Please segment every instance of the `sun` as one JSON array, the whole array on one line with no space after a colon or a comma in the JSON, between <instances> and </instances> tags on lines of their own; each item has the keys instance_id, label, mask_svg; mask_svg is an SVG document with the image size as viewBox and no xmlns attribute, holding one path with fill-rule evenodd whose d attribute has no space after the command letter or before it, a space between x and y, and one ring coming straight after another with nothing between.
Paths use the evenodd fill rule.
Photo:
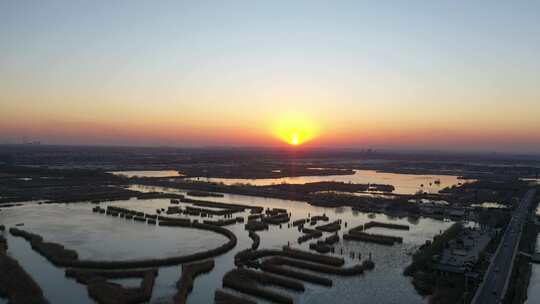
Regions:
<instances>
[{"instance_id":1,"label":"sun","mask_svg":"<svg viewBox=\"0 0 540 304\"><path fill-rule=\"evenodd\" d=\"M315 124L311 121L305 118L298 115L288 115L290 116L283 117L279 120L275 122L273 127L272 132L275 137L288 144L292 146L299 146L304 144L314 139L318 135L319 131Z\"/></svg>"},{"instance_id":2,"label":"sun","mask_svg":"<svg viewBox=\"0 0 540 304\"><path fill-rule=\"evenodd\" d=\"M293 145L299 145L300 143L299 137L298 134L295 133L295 135L294 133L290 142Z\"/></svg>"}]
</instances>

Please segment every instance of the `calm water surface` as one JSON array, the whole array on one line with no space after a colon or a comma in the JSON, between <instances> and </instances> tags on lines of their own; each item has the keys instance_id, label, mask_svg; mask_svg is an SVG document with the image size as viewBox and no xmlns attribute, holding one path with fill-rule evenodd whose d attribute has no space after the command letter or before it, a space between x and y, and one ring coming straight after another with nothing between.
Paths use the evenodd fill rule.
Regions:
<instances>
[{"instance_id":1,"label":"calm water surface","mask_svg":"<svg viewBox=\"0 0 540 304\"><path fill-rule=\"evenodd\" d=\"M212 244L222 244L228 240L224 237L218 234L195 229L184 229L181 236L178 230L172 227L159 227L108 216L99 216L88 210L93 206L86 203L64 205L59 204L45 205L27 205L17 208L7 208L0 213L3 225L10 226L20 223L24 223L22 229L42 235L45 240L62 244L69 248L77 250L81 259L98 260L113 260L136 259L181 255L194 253L205 249L212 248ZM168 200L156 200L138 201L121 201L114 205L130 206L134 209L142 209L140 205L164 207L168 205Z\"/></svg>"},{"instance_id":2,"label":"calm water surface","mask_svg":"<svg viewBox=\"0 0 540 304\"><path fill-rule=\"evenodd\" d=\"M177 171L173 170L142 170L140 171L116 171L108 172L116 175L120 175L125 176L129 178L134 177L178 177L182 175Z\"/></svg>"},{"instance_id":3,"label":"calm water surface","mask_svg":"<svg viewBox=\"0 0 540 304\"><path fill-rule=\"evenodd\" d=\"M540 185L540 178L523 178L522 180L530 182L533 185Z\"/></svg>"},{"instance_id":4,"label":"calm water surface","mask_svg":"<svg viewBox=\"0 0 540 304\"><path fill-rule=\"evenodd\" d=\"M337 298L341 303L378 303L423 303L424 299L416 293L408 278L402 275L403 268L410 262L410 255L420 245L453 223L424 218L395 218L380 214L370 214L353 211L349 208L329 208L315 207L306 203L284 200L225 194L223 198L208 198L216 201L263 206L273 208L287 208L292 214L292 220L325 213L331 220L342 219L350 228L372 220L410 225L410 231L379 229L369 229L374 233L397 235L404 237L404 243L392 247L366 243L342 241L336 245L336 256L342 248L348 266L359 262L358 253L366 258L370 252L376 264L375 269L360 276L343 278L330 276L334 281L334 288L325 288L306 283L306 291L302 293L286 292L292 295L296 303L335 303ZM187 254L221 245L227 239L215 233L185 228L157 227L90 212L93 205L84 203L65 205L29 205L5 209L0 212L0 222L8 226L24 223L23 229L39 233L47 240L58 242L77 250L83 259L130 259L150 257L162 257L178 254ZM85 287L64 276L64 270L54 267L32 250L26 241L6 234L9 242L9 251L38 282L52 303L90 303ZM216 258L216 266L213 271L198 278L193 291L189 298L189 303L213 303L213 290L221 288L223 275L233 267L233 257L239 251L251 246L252 242L242 224L227 226L238 236L238 244L232 251ZM268 231L260 232L262 248L280 248L289 242L294 247L308 250L309 242L299 245L295 241L301 235L296 228L287 228L286 224L281 227L272 225ZM170 303L176 289L175 285L181 274L181 266L160 268L151 303ZM167 208L170 200L156 199L152 200L131 200L112 202L101 205L116 205L151 213L157 208ZM136 190L186 193L182 191L155 187L133 186ZM139 280L126 280L121 282L131 286L138 284ZM356 259L350 258L349 252L355 252ZM348 229L339 232L340 236ZM244 213L237 216L248 216Z\"/></svg>"},{"instance_id":5,"label":"calm water surface","mask_svg":"<svg viewBox=\"0 0 540 304\"><path fill-rule=\"evenodd\" d=\"M223 183L228 185L237 184L267 185L287 183L290 184L301 184L315 182L330 181L365 184L369 183L376 184L392 184L395 188L394 193L401 194L413 194L420 190L432 193L438 192L444 188L462 183L469 182L469 180L464 180L460 179L456 176L442 175L419 175L407 174L385 173L372 170L355 170L355 173L351 175L311 176L288 177L280 178L256 179L209 178L191 178L194 180L198 180ZM435 184L435 181L440 181L440 184Z\"/></svg>"},{"instance_id":6,"label":"calm water surface","mask_svg":"<svg viewBox=\"0 0 540 304\"><path fill-rule=\"evenodd\" d=\"M527 297L526 304L533 304L540 303L540 264L532 264L532 272L529 284ZM537 237L536 252L540 252L540 233ZM538 208L537 211L538 214Z\"/></svg>"}]
</instances>

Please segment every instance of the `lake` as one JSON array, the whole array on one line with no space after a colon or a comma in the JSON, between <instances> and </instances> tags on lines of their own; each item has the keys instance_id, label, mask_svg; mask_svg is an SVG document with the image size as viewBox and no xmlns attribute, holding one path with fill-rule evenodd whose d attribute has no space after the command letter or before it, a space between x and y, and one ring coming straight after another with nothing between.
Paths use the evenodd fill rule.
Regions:
<instances>
[{"instance_id":1,"label":"lake","mask_svg":"<svg viewBox=\"0 0 540 304\"><path fill-rule=\"evenodd\" d=\"M306 176L275 178L251 179L217 178L205 178L201 177L189 179L221 183L228 185L237 184L248 184L261 186L286 183L291 184L302 184L316 182L332 181L339 182L363 184L371 183L372 184L392 184L395 188L393 193L402 194L413 194L421 190L431 193L436 193L445 188L461 183L470 182L470 180L465 180L461 179L457 176L445 175L422 175L378 172L374 170L354 170L354 174L348 175L312 176Z\"/></svg>"},{"instance_id":2,"label":"lake","mask_svg":"<svg viewBox=\"0 0 540 304\"><path fill-rule=\"evenodd\" d=\"M411 229L407 231L373 228L373 233L390 234L404 237L403 244L389 246L341 240L336 246L336 256L343 249L346 265L351 265L359 262L358 258L352 259L349 252L361 253L365 258L370 252L376 264L375 269L360 276L346 277L329 276L334 280L334 288L321 287L306 283L306 291L302 293L291 293L296 303L332 303L338 296L341 303L371 302L376 298L378 303L423 303L424 299L416 293L408 278L402 275L403 268L410 262L411 256L418 246L450 226L453 222L422 218L395 218L380 214L370 214L353 211L349 208L325 208L312 206L306 203L277 199L225 194L224 197L210 199L222 202L255 205L273 208L287 208L292 214L291 221L313 215L327 214L331 220L342 219L350 228L372 220L409 225ZM91 209L94 205L87 203L75 204L29 205L3 209L0 213L0 222L8 226L24 223L23 229L41 234L47 240L61 243L67 247L78 250L81 258L118 260L150 257L164 257L179 253L184 254L219 246L227 240L223 237L210 232L181 228L151 226L145 224L93 213ZM64 270L53 266L32 250L25 240L13 237L6 233L9 244L9 254L15 257L42 287L47 298L53 303L73 302L80 303L91 303L85 287L64 276ZM221 287L223 275L234 267L233 258L237 252L251 246L252 242L241 223L226 227L238 236L238 244L234 249L216 258L216 267L212 272L197 278L193 292L189 297L189 303L213 303L213 290ZM289 242L293 247L309 250L309 242L298 245L295 240L301 235L296 228L287 228L286 224L281 227L272 225L268 231L259 232L261 239L261 248L280 248ZM181 274L181 266L160 267L151 303L170 303L176 289L175 285ZM103 203L102 206L116 205L154 214L155 209L169 206L169 199L154 199L150 200L129 200ZM185 194L185 191L143 186L132 186L133 189L145 191L161 191ZM342 228L340 236L348 229ZM246 217L247 213L236 215Z\"/></svg>"},{"instance_id":3,"label":"lake","mask_svg":"<svg viewBox=\"0 0 540 304\"><path fill-rule=\"evenodd\" d=\"M107 172L115 175L119 175L124 176L129 178L134 177L177 177L182 176L178 171L174 170L143 170L139 171L115 171Z\"/></svg>"}]
</instances>

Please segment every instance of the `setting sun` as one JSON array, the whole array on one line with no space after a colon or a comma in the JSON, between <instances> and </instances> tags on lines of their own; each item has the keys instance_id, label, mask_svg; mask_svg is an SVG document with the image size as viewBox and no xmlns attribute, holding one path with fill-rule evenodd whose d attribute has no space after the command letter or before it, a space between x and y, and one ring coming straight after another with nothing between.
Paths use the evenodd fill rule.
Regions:
<instances>
[{"instance_id":1,"label":"setting sun","mask_svg":"<svg viewBox=\"0 0 540 304\"><path fill-rule=\"evenodd\" d=\"M305 118L299 115L289 115L282 118L274 124L272 132L275 137L286 143L290 145L296 146L301 145L307 142L312 140L319 135L319 130L312 122Z\"/></svg>"},{"instance_id":2,"label":"setting sun","mask_svg":"<svg viewBox=\"0 0 540 304\"><path fill-rule=\"evenodd\" d=\"M299 140L298 134L293 134L291 142L292 145L298 145L300 143Z\"/></svg>"}]
</instances>

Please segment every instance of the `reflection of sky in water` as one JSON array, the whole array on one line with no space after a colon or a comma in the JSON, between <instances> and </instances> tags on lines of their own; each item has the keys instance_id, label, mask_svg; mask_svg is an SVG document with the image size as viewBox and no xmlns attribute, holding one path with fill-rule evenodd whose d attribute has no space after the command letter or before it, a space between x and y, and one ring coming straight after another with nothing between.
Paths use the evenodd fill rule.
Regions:
<instances>
[{"instance_id":1,"label":"reflection of sky in water","mask_svg":"<svg viewBox=\"0 0 540 304\"><path fill-rule=\"evenodd\" d=\"M330 208L315 207L305 203L278 199L254 197L249 196L225 194L223 198L211 198L211 200L232 203L263 206L273 208L285 208L292 212L292 217L291 221L307 217L308 213L313 216L325 213L332 220L341 219L348 224L347 229L343 228L339 235L353 227L372 220L410 225L410 231L391 230L382 228L373 228L368 231L376 233L396 235L404 237L404 243L391 247L359 242L340 242L336 247L336 255L343 247L345 262L349 265L359 262L357 258L350 259L349 252L361 253L365 258L371 252L374 260L377 264L376 269L361 276L346 278L331 275L335 283L332 289L306 284L306 292L298 294L288 293L294 296L295 303L333 303L338 296L342 303L369 303L374 298L380 299L380 303L418 303L423 301L414 289L408 278L402 275L403 268L410 262L410 253L414 252L417 247L436 234L450 226L453 222L445 222L424 218L394 218L381 214L369 214L352 211L350 207ZM271 226L269 231L259 232L261 239L261 248L278 248L290 242L292 246L308 250L309 242L298 245L295 240L301 235L296 228L287 228L286 223L281 229L277 226ZM213 301L212 295L208 295L207 289L221 286L221 275L213 275L206 276L199 285L195 285L194 291L190 298L195 303L204 303ZM239 237L239 245L234 251L249 247L252 243L241 225L237 225L232 227ZM133 186L138 190L152 191L165 189L159 187ZM185 193L185 191L167 189L173 193ZM227 265L232 265L232 261L226 260ZM231 259L235 254L227 254ZM326 232L323 237L332 235ZM223 274L227 271L222 269Z\"/></svg>"},{"instance_id":2,"label":"reflection of sky in water","mask_svg":"<svg viewBox=\"0 0 540 304\"><path fill-rule=\"evenodd\" d=\"M117 260L147 258L167 257L194 253L206 249L216 247L226 242L226 238L218 234L196 229L185 229L179 230L172 227L159 227L108 216L95 214L89 209L93 206L86 204L71 204L69 205L55 205L27 206L16 209L12 208L5 210L5 214L0 215L4 224L10 226L20 222L24 223L22 229L42 235L45 240L62 244L69 248L77 250L81 259L102 260ZM146 205L155 205L155 201L145 201ZM161 200L161 204L164 205L169 201Z\"/></svg>"},{"instance_id":3,"label":"reflection of sky in water","mask_svg":"<svg viewBox=\"0 0 540 304\"><path fill-rule=\"evenodd\" d=\"M402 275L403 268L410 262L410 254L419 246L453 223L423 218L392 218L385 215L354 212L348 207L332 208L315 207L305 203L284 200L225 194L223 198L202 198L216 201L287 209L292 212L292 220L325 213L332 220L341 219L348 224L339 234L357 225L373 220L411 225L411 231L392 230L381 228L369 229L374 233L404 236L404 243L391 247L359 242L341 242L336 245L336 255L343 249L347 265L358 263L358 252L365 258L371 252L376 265L375 270L360 276L346 278L330 276L334 281L334 288L321 287L306 283L306 291L302 293L286 292L293 297L296 303L333 303L337 297L341 303L369 303L376 299L378 303L420 303L424 300L417 294L408 278ZM0 213L0 219L9 226L19 222L25 222L24 229L37 232L52 241L56 241L78 250L83 257L110 258L157 256L166 256L174 252L189 253L219 245L226 241L222 236L202 231L180 228L149 226L138 222L127 223L122 219L91 213L92 205L82 203L69 205L49 205L18 207L6 209ZM193 291L189 298L189 303L213 303L213 290L221 288L223 275L232 268L234 255L239 251L251 246L251 240L241 224L228 226L238 237L238 245L230 252L216 258L216 267L213 271L198 278ZM296 227L288 228L286 224L281 227L272 225L269 231L260 232L262 248L279 248L289 242L292 246L308 250L309 242L299 245L295 243L300 234ZM152 303L169 302L176 291L175 285L181 274L181 266L161 267L155 285ZM53 283L37 280L41 284L45 284L47 297L53 292L58 293L55 299L72 300L74 295L87 298L85 288L78 292L76 287L70 297L63 295L65 287L59 286L69 283L81 287L75 281L65 278L62 271L42 261L43 274L58 272L58 276L53 276ZM168 199L120 201L105 204L128 207L154 214L156 208L165 208L170 205ZM30 249L22 239L10 237L10 247L12 239L17 239L15 256L28 261L27 255L32 255L36 259L43 259ZM166 189L153 187L133 186L139 190L151 191ZM37 268L24 266L33 275ZM356 258L350 259L349 252L355 252ZM186 191L169 190L178 194ZM236 216L247 216L247 212ZM331 235L326 232L323 237Z\"/></svg>"},{"instance_id":4,"label":"reflection of sky in water","mask_svg":"<svg viewBox=\"0 0 540 304\"><path fill-rule=\"evenodd\" d=\"M540 265L538 264L532 264L532 272L529 284L527 298L528 299L524 302L527 304L533 304L540 303Z\"/></svg>"},{"instance_id":5,"label":"reflection of sky in water","mask_svg":"<svg viewBox=\"0 0 540 304\"><path fill-rule=\"evenodd\" d=\"M181 176L179 172L174 170L145 170L141 171L116 171L108 172L116 175L120 175L125 176L129 178L134 177L176 177Z\"/></svg>"},{"instance_id":6,"label":"reflection of sky in water","mask_svg":"<svg viewBox=\"0 0 540 304\"><path fill-rule=\"evenodd\" d=\"M540 178L524 178L521 180L527 181L534 185L540 185Z\"/></svg>"},{"instance_id":7,"label":"reflection of sky in water","mask_svg":"<svg viewBox=\"0 0 540 304\"><path fill-rule=\"evenodd\" d=\"M529 284L527 298L528 299L524 302L527 304L531 304L540 303L540 264L532 264L532 272ZM536 252L540 252L540 239L537 235Z\"/></svg>"},{"instance_id":8,"label":"reflection of sky in water","mask_svg":"<svg viewBox=\"0 0 540 304\"><path fill-rule=\"evenodd\" d=\"M355 174L351 175L315 176L286 177L282 178L254 179L211 178L194 178L202 181L221 182L228 185L239 183L248 183L254 185L268 185L285 183L294 184L301 184L314 182L331 181L364 184L370 183L375 184L392 184L395 188L394 193L401 194L413 194L420 190L431 192L437 192L446 187L466 182L466 180L460 180L457 176L441 175L422 175L406 174L384 173L371 170L355 170ZM440 181L440 184L434 184L436 180ZM423 183L424 187L420 187Z\"/></svg>"},{"instance_id":9,"label":"reflection of sky in water","mask_svg":"<svg viewBox=\"0 0 540 304\"><path fill-rule=\"evenodd\" d=\"M51 303L79 303L77 304L95 303L87 296L87 291L85 286L77 283L75 280L67 279L64 273L64 269L55 267L43 257L31 249L30 243L19 237L14 237L7 233L5 233L9 245L8 254L15 257L24 270L26 270L42 289L45 296Z\"/></svg>"},{"instance_id":10,"label":"reflection of sky in water","mask_svg":"<svg viewBox=\"0 0 540 304\"><path fill-rule=\"evenodd\" d=\"M109 282L116 283L128 288L137 288L141 286L142 280L141 278L121 278L117 279L113 279L109 280Z\"/></svg>"},{"instance_id":11,"label":"reflection of sky in water","mask_svg":"<svg viewBox=\"0 0 540 304\"><path fill-rule=\"evenodd\" d=\"M503 209L508 208L508 206L500 203L494 202L484 202L480 204L472 204L471 207L492 208Z\"/></svg>"}]
</instances>

